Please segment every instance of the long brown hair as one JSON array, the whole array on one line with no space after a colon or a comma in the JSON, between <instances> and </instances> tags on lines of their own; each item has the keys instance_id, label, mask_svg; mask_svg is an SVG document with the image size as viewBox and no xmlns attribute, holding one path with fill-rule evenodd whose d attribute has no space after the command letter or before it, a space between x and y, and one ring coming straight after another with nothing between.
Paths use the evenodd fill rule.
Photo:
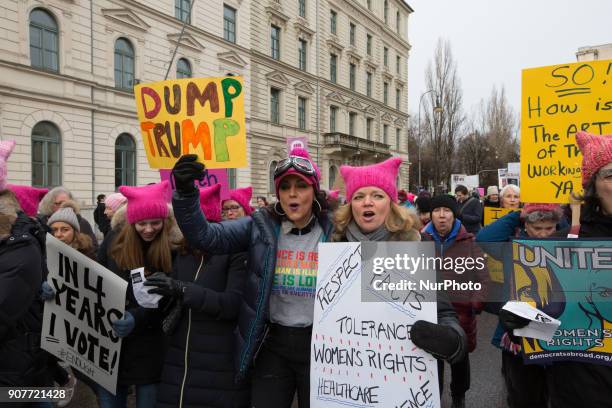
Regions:
<instances>
[{"instance_id":1,"label":"long brown hair","mask_svg":"<svg viewBox=\"0 0 612 408\"><path fill-rule=\"evenodd\" d=\"M146 270L147 273L162 271L168 274L172 271L172 252L173 248L171 234L174 222L173 217L170 215L163 220L163 228L151 243L145 255L144 250L144 242L136 230L133 224L125 223L111 245L110 255L122 270L130 270L141 267L154 268L154 270Z\"/></svg>"}]
</instances>

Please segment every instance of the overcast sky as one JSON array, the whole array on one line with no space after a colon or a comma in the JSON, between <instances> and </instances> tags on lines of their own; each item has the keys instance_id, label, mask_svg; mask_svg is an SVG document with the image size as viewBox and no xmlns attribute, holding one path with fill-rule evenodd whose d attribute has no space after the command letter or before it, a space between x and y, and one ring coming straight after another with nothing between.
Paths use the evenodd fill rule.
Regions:
<instances>
[{"instance_id":1,"label":"overcast sky","mask_svg":"<svg viewBox=\"0 0 612 408\"><path fill-rule=\"evenodd\" d=\"M438 38L450 40L463 90L465 112L471 112L481 99L489 96L492 86L505 87L509 101L517 113L520 109L521 69L576 61L575 53L579 47L612 43L612 0L406 0L415 11L409 16L409 40L412 47L409 58L409 111L417 115L419 98L425 90L425 69L432 58Z\"/></svg>"}]
</instances>

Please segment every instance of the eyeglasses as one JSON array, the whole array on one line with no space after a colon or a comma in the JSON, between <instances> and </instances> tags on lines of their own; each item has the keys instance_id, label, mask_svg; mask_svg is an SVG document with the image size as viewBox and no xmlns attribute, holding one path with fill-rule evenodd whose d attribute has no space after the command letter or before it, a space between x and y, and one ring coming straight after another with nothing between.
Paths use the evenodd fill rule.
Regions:
<instances>
[{"instance_id":1,"label":"eyeglasses","mask_svg":"<svg viewBox=\"0 0 612 408\"><path fill-rule=\"evenodd\" d=\"M599 171L598 176L601 180L607 183L612 183L612 168L608 169L603 169Z\"/></svg>"},{"instance_id":2,"label":"eyeglasses","mask_svg":"<svg viewBox=\"0 0 612 408\"><path fill-rule=\"evenodd\" d=\"M222 210L225 214L226 213L230 211L238 211L241 207L238 205L233 205L231 206L223 207Z\"/></svg>"},{"instance_id":3,"label":"eyeglasses","mask_svg":"<svg viewBox=\"0 0 612 408\"><path fill-rule=\"evenodd\" d=\"M274 172L274 176L275 178L281 175L291 168L293 168L302 174L311 176L315 175L316 177L316 172L313 165L311 161L302 157L294 156L290 156L285 159L281 160L277 165Z\"/></svg>"}]
</instances>

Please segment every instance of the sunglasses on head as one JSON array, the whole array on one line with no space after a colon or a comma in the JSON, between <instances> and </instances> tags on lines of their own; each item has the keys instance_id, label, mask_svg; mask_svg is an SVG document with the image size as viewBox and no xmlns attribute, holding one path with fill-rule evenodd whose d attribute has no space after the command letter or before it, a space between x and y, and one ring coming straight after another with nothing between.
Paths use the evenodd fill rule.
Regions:
<instances>
[{"instance_id":1,"label":"sunglasses on head","mask_svg":"<svg viewBox=\"0 0 612 408\"><path fill-rule=\"evenodd\" d=\"M274 173L275 178L281 175L291 168L293 168L302 174L310 176L315 176L316 172L313 165L311 161L302 157L294 156L290 156L277 163Z\"/></svg>"}]
</instances>

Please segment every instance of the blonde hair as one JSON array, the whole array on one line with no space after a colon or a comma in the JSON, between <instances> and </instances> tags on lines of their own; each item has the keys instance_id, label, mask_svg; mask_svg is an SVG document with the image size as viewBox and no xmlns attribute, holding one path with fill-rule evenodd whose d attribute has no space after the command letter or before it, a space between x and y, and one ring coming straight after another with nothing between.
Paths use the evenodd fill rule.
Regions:
<instances>
[{"instance_id":1,"label":"blonde hair","mask_svg":"<svg viewBox=\"0 0 612 408\"><path fill-rule=\"evenodd\" d=\"M415 213L410 211L406 208L394 202L390 202L390 211L385 220L384 224L387 230L392 234L396 234L401 235L402 240L421 240L417 230L419 222ZM350 202L339 207L334 214L334 222L335 228L333 234L333 241L342 241L345 237L348 226L353 219L351 203Z\"/></svg>"},{"instance_id":2,"label":"blonde hair","mask_svg":"<svg viewBox=\"0 0 612 408\"><path fill-rule=\"evenodd\" d=\"M172 255L173 245L171 233L175 219L170 215L163 220L163 228L151 243L145 254L143 248L144 243L136 230L134 224L125 223L112 243L109 253L119 267L123 270L130 270L144 266L156 269L154 270L146 270L146 274L154 272L162 271L168 274L172 271Z\"/></svg>"}]
</instances>

